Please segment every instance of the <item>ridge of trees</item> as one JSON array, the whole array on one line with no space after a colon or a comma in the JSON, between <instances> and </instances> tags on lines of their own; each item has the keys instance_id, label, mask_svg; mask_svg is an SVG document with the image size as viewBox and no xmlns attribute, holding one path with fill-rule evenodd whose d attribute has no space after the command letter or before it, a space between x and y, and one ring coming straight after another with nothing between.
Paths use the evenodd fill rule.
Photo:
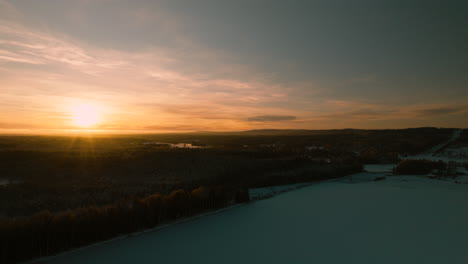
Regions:
<instances>
[{"instance_id":1,"label":"ridge of trees","mask_svg":"<svg viewBox=\"0 0 468 264\"><path fill-rule=\"evenodd\" d=\"M252 177L252 174L243 175L238 171L234 171L224 177L213 180L214 184L201 186L194 189L177 189L167 194L158 193L136 198L123 199L118 202L100 206L90 206L59 212L42 211L29 217L8 218L0 221L0 263L9 264L59 253L70 249L87 245L112 238L117 236L155 227L167 223L231 205L249 201L248 188L315 181L336 178L361 171L363 166L357 162L352 164L328 164L292 171L280 171L276 174L268 174Z\"/></svg>"},{"instance_id":2,"label":"ridge of trees","mask_svg":"<svg viewBox=\"0 0 468 264\"><path fill-rule=\"evenodd\" d=\"M237 203L249 201L247 189L234 189L219 185L217 186L202 186L192 190L179 189L165 195L157 193L145 197L123 200L116 203L100 207L94 206L55 213L48 211L43 211L30 217L8 219L0 221L0 262L7 264L55 254L70 249L109 239L121 235L154 227L166 223Z\"/></svg>"},{"instance_id":3,"label":"ridge of trees","mask_svg":"<svg viewBox=\"0 0 468 264\"><path fill-rule=\"evenodd\" d=\"M397 165L393 170L393 173L397 175L422 175L432 173L430 172L435 171L440 174L447 170L447 164L442 161L434 161L423 159L417 160L419 159L410 159L408 160L404 160Z\"/></svg>"}]
</instances>

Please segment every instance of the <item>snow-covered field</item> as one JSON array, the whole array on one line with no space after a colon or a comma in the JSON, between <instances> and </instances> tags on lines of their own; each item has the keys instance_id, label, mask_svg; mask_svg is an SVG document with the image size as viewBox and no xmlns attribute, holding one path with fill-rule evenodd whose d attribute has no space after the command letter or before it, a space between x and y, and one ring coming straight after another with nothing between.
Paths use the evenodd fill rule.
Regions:
<instances>
[{"instance_id":1,"label":"snow-covered field","mask_svg":"<svg viewBox=\"0 0 468 264\"><path fill-rule=\"evenodd\" d=\"M369 172L392 172L392 171L395 166L395 164L368 164L364 165L364 171Z\"/></svg>"},{"instance_id":2,"label":"snow-covered field","mask_svg":"<svg viewBox=\"0 0 468 264\"><path fill-rule=\"evenodd\" d=\"M468 148L466 147L450 147L452 148L448 148L441 152L434 155L436 157L442 157L446 159L451 159L463 162L468 162Z\"/></svg>"},{"instance_id":3,"label":"snow-covered field","mask_svg":"<svg viewBox=\"0 0 468 264\"><path fill-rule=\"evenodd\" d=\"M206 264L217 263L373 263L385 264L444 263L468 263L468 210L466 206L468 199L468 175L438 180L423 176L391 176L394 164L365 165L364 172L339 179L313 184L299 184L253 189L248 192L253 200L274 196L269 199L261 200L181 223L94 245L37 261L41 263L59 264L90 263L202 263ZM434 155L446 142L421 155L406 158L459 161L456 157L440 154ZM456 130L449 142L453 141L461 134ZM467 172L459 166L461 174Z\"/></svg>"},{"instance_id":4,"label":"snow-covered field","mask_svg":"<svg viewBox=\"0 0 468 264\"><path fill-rule=\"evenodd\" d=\"M441 151L442 148L455 141L461 136L462 130L454 130L453 134L449 140L440 144L435 146L429 150L423 153L417 155L413 155L405 157L401 156L400 158L405 159L423 159L432 160L436 161L441 160L445 162L456 162L461 164L468 163L468 148L464 147L451 147Z\"/></svg>"},{"instance_id":5,"label":"snow-covered field","mask_svg":"<svg viewBox=\"0 0 468 264\"><path fill-rule=\"evenodd\" d=\"M255 200L262 199L274 196L282 193L300 188L306 186L310 185L312 183L300 183L296 184L284 185L259 188L249 189L249 196L251 200Z\"/></svg>"},{"instance_id":6,"label":"snow-covered field","mask_svg":"<svg viewBox=\"0 0 468 264\"><path fill-rule=\"evenodd\" d=\"M462 163L460 164L468 163L468 158L459 158L453 157L446 155L442 154L438 154L436 155L414 155L405 157L401 157L399 158L406 159L423 159L437 161L441 160L442 161L447 162L454 161L452 162Z\"/></svg>"},{"instance_id":7,"label":"snow-covered field","mask_svg":"<svg viewBox=\"0 0 468 264\"><path fill-rule=\"evenodd\" d=\"M203 263L360 263L426 263L468 263L468 212L466 205L468 198L468 184L456 184L450 181L442 181L416 176L391 176L381 181L355 182L351 184L345 180L324 182L297 189L268 199L259 201L156 231L144 233L74 251L43 260L44 263ZM374 179L387 173L363 173Z\"/></svg>"},{"instance_id":8,"label":"snow-covered field","mask_svg":"<svg viewBox=\"0 0 468 264\"><path fill-rule=\"evenodd\" d=\"M447 140L447 141L433 147L428 151L424 154L428 155L432 155L436 153L442 149L442 148L451 143L457 140L461 135L463 130L459 129L456 130L455 129L450 139Z\"/></svg>"}]
</instances>

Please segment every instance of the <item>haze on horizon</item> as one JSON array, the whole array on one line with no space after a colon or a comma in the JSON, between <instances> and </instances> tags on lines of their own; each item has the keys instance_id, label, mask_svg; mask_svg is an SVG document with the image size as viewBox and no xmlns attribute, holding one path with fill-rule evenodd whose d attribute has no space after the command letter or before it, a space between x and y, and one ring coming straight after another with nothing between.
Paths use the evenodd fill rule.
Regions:
<instances>
[{"instance_id":1,"label":"haze on horizon","mask_svg":"<svg viewBox=\"0 0 468 264\"><path fill-rule=\"evenodd\" d=\"M89 129L111 131L156 132L215 131L226 131L273 128L284 129L397 128L429 126L448 127L468 127L468 1L389 1L288 1L216 0L184 1L79 0L71 1L41 0L0 0L0 133L23 131L39 132Z\"/></svg>"}]
</instances>

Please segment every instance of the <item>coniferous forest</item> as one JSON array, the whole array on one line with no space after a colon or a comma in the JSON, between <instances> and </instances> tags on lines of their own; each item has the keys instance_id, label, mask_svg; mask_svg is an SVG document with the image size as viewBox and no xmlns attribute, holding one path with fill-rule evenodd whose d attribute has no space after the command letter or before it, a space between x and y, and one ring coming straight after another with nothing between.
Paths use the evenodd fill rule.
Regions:
<instances>
[{"instance_id":1,"label":"coniferous forest","mask_svg":"<svg viewBox=\"0 0 468 264\"><path fill-rule=\"evenodd\" d=\"M396 153L416 153L448 137L452 130L426 128L418 130L406 130L374 131L354 130L295 132L261 131L238 134L199 134L71 137L57 136L0 136L0 179L4 182L0 186L0 263L12 263L55 254L67 250L158 226L250 200L248 192L250 188L325 180L344 176L361 171L363 163L370 161L383 163L397 159ZM419 136L426 131L428 136Z\"/></svg>"}]
</instances>

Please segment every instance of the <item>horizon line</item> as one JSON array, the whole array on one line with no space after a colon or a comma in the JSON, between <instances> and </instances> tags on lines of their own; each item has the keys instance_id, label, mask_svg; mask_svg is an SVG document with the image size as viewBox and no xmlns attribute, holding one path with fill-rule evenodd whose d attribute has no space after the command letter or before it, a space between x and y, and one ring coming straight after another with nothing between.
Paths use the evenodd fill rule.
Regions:
<instances>
[{"instance_id":1,"label":"horizon line","mask_svg":"<svg viewBox=\"0 0 468 264\"><path fill-rule=\"evenodd\" d=\"M356 130L370 131L375 130L396 130L419 129L427 128L444 129L457 129L466 130L468 128L458 127L448 127L426 126L421 126L419 127L384 128L334 128L312 129L277 128L258 129L240 130L187 130L183 131L179 130L150 130L152 131L144 130L113 130L91 129L0 129L0 136L59 136L94 135L140 135L163 134L186 134L231 133L238 133L275 131L276 132L287 131L291 132L324 131L333 131Z\"/></svg>"}]
</instances>

